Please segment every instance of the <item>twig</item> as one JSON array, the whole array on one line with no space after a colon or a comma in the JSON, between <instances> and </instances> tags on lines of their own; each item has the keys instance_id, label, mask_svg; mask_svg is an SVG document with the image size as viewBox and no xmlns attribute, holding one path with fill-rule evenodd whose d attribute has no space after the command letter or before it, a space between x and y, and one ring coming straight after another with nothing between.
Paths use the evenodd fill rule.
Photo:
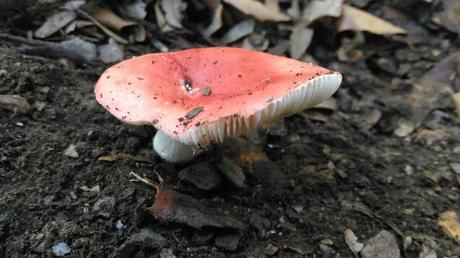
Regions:
<instances>
[{"instance_id":1,"label":"twig","mask_svg":"<svg viewBox=\"0 0 460 258\"><path fill-rule=\"evenodd\" d=\"M118 42L124 44L128 44L128 41L115 33L116 32L113 32L93 17L84 11L80 9L76 9L75 12L88 19L91 21L98 27L106 34L111 37Z\"/></svg>"}]
</instances>

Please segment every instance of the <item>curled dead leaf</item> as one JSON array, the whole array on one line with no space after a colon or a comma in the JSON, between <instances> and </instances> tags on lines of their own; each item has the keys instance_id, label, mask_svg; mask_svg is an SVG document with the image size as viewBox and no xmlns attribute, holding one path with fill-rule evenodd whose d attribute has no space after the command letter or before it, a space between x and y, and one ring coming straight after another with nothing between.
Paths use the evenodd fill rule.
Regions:
<instances>
[{"instance_id":1,"label":"curled dead leaf","mask_svg":"<svg viewBox=\"0 0 460 258\"><path fill-rule=\"evenodd\" d=\"M352 31L365 31L380 35L407 34L406 30L398 26L392 24L378 17L354 7L353 7L344 3L342 16L340 20L338 30L339 32L351 30Z\"/></svg>"},{"instance_id":2,"label":"curled dead leaf","mask_svg":"<svg viewBox=\"0 0 460 258\"><path fill-rule=\"evenodd\" d=\"M445 211L440 214L439 218L437 223L448 236L452 238L459 243L460 243L460 219L459 214L455 211Z\"/></svg>"},{"instance_id":3,"label":"curled dead leaf","mask_svg":"<svg viewBox=\"0 0 460 258\"><path fill-rule=\"evenodd\" d=\"M0 95L0 109L5 109L13 111L17 110L18 112L23 113L27 113L30 109L31 107L27 100L23 97L18 95Z\"/></svg>"},{"instance_id":4,"label":"curled dead leaf","mask_svg":"<svg viewBox=\"0 0 460 258\"><path fill-rule=\"evenodd\" d=\"M246 225L235 217L210 209L200 202L190 196L179 193L171 189L168 189L150 180L143 178L132 172L131 175L135 176L137 180L141 181L155 188L156 193L153 205L146 210L155 218L165 222L173 222L187 225L194 228L200 229L207 226L219 228L228 228L240 230L246 230Z\"/></svg>"},{"instance_id":5,"label":"curled dead leaf","mask_svg":"<svg viewBox=\"0 0 460 258\"><path fill-rule=\"evenodd\" d=\"M340 17L342 14L342 6L343 0L315 0L310 2L304 9L302 16L303 20L305 21L307 25L323 17Z\"/></svg>"},{"instance_id":6,"label":"curled dead leaf","mask_svg":"<svg viewBox=\"0 0 460 258\"><path fill-rule=\"evenodd\" d=\"M55 33L64 27L71 22L76 19L76 14L72 11L62 11L56 13L52 15L44 22L40 28L35 31L34 35L38 38L45 38Z\"/></svg>"},{"instance_id":7,"label":"curled dead leaf","mask_svg":"<svg viewBox=\"0 0 460 258\"><path fill-rule=\"evenodd\" d=\"M260 21L274 21L276 22L289 21L290 17L280 11L279 6L277 9L276 4L272 3L268 4L268 5L258 1L252 0L223 0L224 2L229 4L244 13L255 18Z\"/></svg>"}]
</instances>

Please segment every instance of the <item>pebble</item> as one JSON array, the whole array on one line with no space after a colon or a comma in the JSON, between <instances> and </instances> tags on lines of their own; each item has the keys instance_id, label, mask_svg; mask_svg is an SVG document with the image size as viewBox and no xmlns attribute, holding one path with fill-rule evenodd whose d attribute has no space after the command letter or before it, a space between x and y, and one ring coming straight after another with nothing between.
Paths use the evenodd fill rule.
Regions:
<instances>
[{"instance_id":1,"label":"pebble","mask_svg":"<svg viewBox=\"0 0 460 258\"><path fill-rule=\"evenodd\" d=\"M132 235L120 246L120 257L132 257L132 255L138 248L136 247L147 248L153 248L158 249L162 248L168 244L167 239L160 234L155 232L148 228L143 228L139 232Z\"/></svg>"},{"instance_id":2,"label":"pebble","mask_svg":"<svg viewBox=\"0 0 460 258\"><path fill-rule=\"evenodd\" d=\"M176 257L173 253L172 249L167 248L163 248L160 252L159 256L161 257L159 258L176 258Z\"/></svg>"},{"instance_id":3,"label":"pebble","mask_svg":"<svg viewBox=\"0 0 460 258\"><path fill-rule=\"evenodd\" d=\"M401 257L400 251L398 245L396 238L390 231L382 230L376 235L368 240L364 247L361 251L362 258L397 258Z\"/></svg>"},{"instance_id":4,"label":"pebble","mask_svg":"<svg viewBox=\"0 0 460 258\"><path fill-rule=\"evenodd\" d=\"M226 232L220 234L216 236L215 241L215 245L229 251L236 251L238 247L239 241L241 238L241 234L240 234L236 232Z\"/></svg>"},{"instance_id":5,"label":"pebble","mask_svg":"<svg viewBox=\"0 0 460 258\"><path fill-rule=\"evenodd\" d=\"M69 254L71 251L70 247L64 242L59 242L61 243L56 244L53 246L52 247L53 254L56 256L60 256L59 257Z\"/></svg>"},{"instance_id":6,"label":"pebble","mask_svg":"<svg viewBox=\"0 0 460 258\"><path fill-rule=\"evenodd\" d=\"M78 153L75 145L74 144L70 144L64 151L64 155L70 157L74 158L78 158L79 157L79 153Z\"/></svg>"},{"instance_id":7,"label":"pebble","mask_svg":"<svg viewBox=\"0 0 460 258\"><path fill-rule=\"evenodd\" d=\"M450 166L455 173L459 175L460 175L460 163L451 163Z\"/></svg>"},{"instance_id":8,"label":"pebble","mask_svg":"<svg viewBox=\"0 0 460 258\"><path fill-rule=\"evenodd\" d=\"M115 224L115 228L118 230L122 230L124 227L124 225L122 221L121 220L117 220Z\"/></svg>"},{"instance_id":9,"label":"pebble","mask_svg":"<svg viewBox=\"0 0 460 258\"><path fill-rule=\"evenodd\" d=\"M208 191L216 189L221 183L221 178L220 174L215 171L215 170L209 162L201 162L188 167L180 171L178 175L180 179L190 183L194 185L198 188L202 190Z\"/></svg>"},{"instance_id":10,"label":"pebble","mask_svg":"<svg viewBox=\"0 0 460 258\"><path fill-rule=\"evenodd\" d=\"M404 169L404 172L407 173L405 174L409 176L413 175L414 171L413 167L409 165L406 165Z\"/></svg>"},{"instance_id":11,"label":"pebble","mask_svg":"<svg viewBox=\"0 0 460 258\"><path fill-rule=\"evenodd\" d=\"M106 218L110 218L111 213L112 214L115 204L116 201L114 197L110 196L106 196L97 200L94 204L92 209L96 216L97 215Z\"/></svg>"}]
</instances>

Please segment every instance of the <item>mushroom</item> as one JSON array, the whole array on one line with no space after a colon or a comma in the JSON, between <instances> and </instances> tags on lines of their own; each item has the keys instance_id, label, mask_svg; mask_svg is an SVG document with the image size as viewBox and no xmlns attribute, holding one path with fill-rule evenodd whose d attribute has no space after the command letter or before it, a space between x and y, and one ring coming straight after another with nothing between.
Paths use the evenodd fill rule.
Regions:
<instances>
[{"instance_id":1,"label":"mushroom","mask_svg":"<svg viewBox=\"0 0 460 258\"><path fill-rule=\"evenodd\" d=\"M261 126L267 126L277 120L318 104L333 94L338 88L342 79L341 74L312 64L261 52L229 47L215 47L191 49L166 53L148 54L126 60L111 67L102 74L95 87L96 100L116 117L127 123L152 125L158 129L153 141L153 148L163 159L170 162L181 163L189 161L205 147L213 142L222 142L228 138L242 135Z\"/></svg>"}]
</instances>

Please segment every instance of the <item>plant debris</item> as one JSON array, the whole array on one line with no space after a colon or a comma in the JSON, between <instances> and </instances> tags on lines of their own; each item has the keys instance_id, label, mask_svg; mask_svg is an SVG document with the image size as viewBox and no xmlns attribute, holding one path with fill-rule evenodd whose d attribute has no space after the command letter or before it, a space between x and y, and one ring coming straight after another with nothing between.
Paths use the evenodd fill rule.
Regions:
<instances>
[{"instance_id":1,"label":"plant debris","mask_svg":"<svg viewBox=\"0 0 460 258\"><path fill-rule=\"evenodd\" d=\"M148 208L149 213L155 218L163 222L173 222L187 225L194 228L199 229L208 226L219 228L230 228L240 230L246 230L246 226L241 221L234 217L211 209L205 206L200 202L190 196L182 194L170 189L165 188L150 180L141 177L132 172L131 173L136 179L149 185L155 188L156 192L154 202L152 206Z\"/></svg>"}]
</instances>

